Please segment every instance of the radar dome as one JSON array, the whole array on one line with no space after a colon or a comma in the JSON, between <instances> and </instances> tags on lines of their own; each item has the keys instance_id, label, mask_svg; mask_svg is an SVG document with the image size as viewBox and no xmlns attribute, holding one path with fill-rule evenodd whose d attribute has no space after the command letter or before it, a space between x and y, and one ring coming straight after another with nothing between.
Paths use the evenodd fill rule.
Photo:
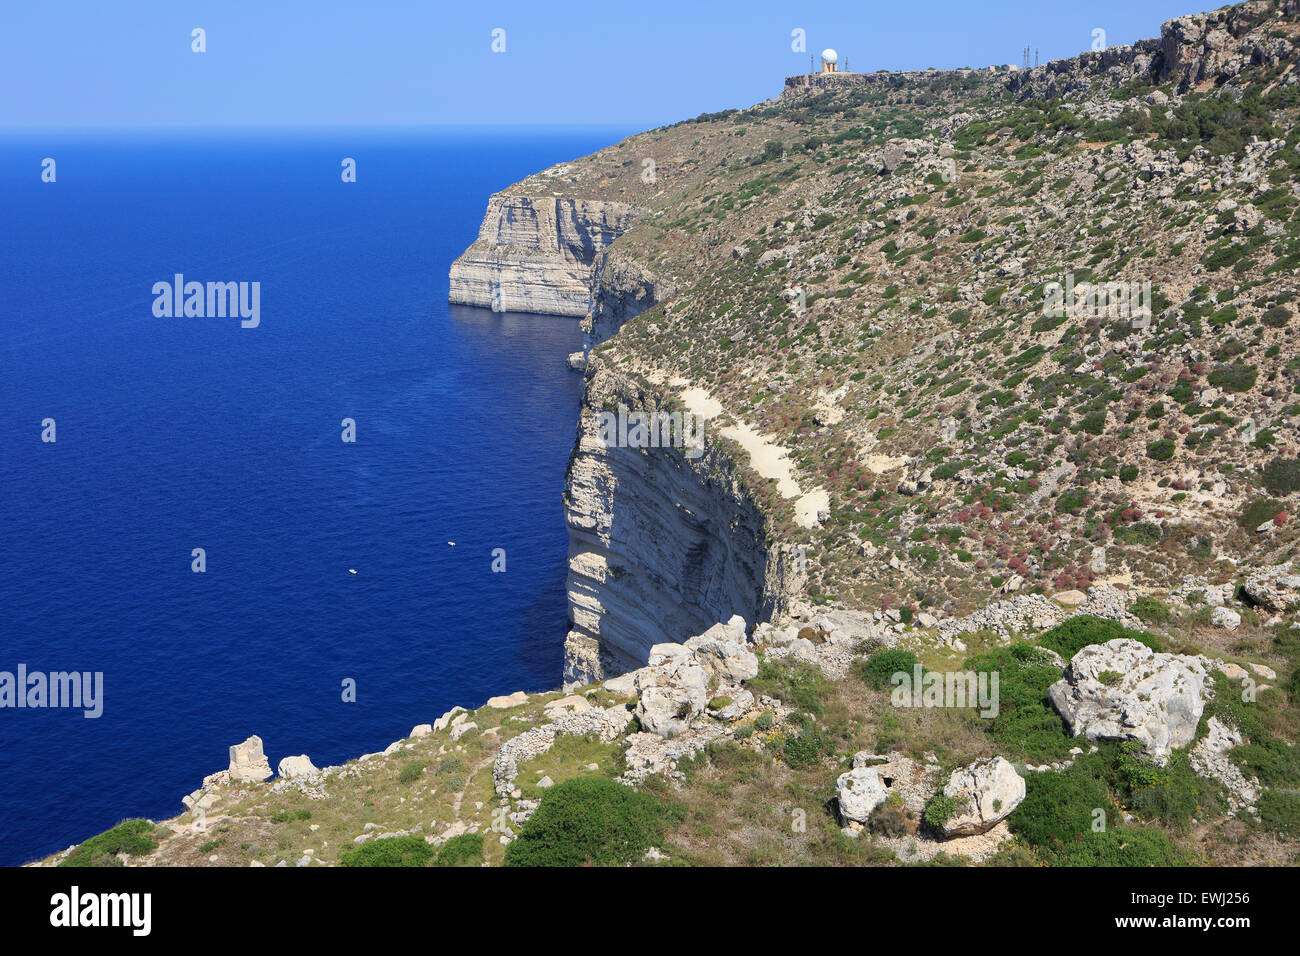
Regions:
<instances>
[{"instance_id":1,"label":"radar dome","mask_svg":"<svg viewBox=\"0 0 1300 956\"><path fill-rule=\"evenodd\" d=\"M822 62L833 64L838 62L838 56L835 50L828 48L823 51L821 55Z\"/></svg>"}]
</instances>

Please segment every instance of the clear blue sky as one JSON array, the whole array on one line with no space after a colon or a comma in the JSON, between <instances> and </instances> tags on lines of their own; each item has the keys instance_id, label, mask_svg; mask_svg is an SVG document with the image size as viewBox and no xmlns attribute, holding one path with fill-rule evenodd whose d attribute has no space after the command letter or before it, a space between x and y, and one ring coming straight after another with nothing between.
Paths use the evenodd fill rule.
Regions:
<instances>
[{"instance_id":1,"label":"clear blue sky","mask_svg":"<svg viewBox=\"0 0 1300 956\"><path fill-rule=\"evenodd\" d=\"M3 0L0 23L0 127L599 123L648 127L723 108L747 106L779 93L784 75L808 70L808 54L791 51L791 30L804 29L809 53L832 45L855 71L1019 63L1024 45L1038 46L1043 60L1070 56L1091 46L1093 28L1103 28L1110 46L1157 34L1163 20L1212 7L1206 0L1095 0L1087 5L1049 0L948 0L809 2L758 0L581 0L498 3L430 0L219 0ZM191 29L205 28L207 53L191 53ZM491 52L493 28L505 29L505 53Z\"/></svg>"}]
</instances>

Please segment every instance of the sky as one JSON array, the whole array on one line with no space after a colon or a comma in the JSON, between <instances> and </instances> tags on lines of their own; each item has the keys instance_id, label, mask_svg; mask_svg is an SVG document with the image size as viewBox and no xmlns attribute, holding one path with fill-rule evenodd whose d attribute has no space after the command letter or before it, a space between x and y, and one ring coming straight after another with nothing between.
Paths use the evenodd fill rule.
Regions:
<instances>
[{"instance_id":1,"label":"sky","mask_svg":"<svg viewBox=\"0 0 1300 956\"><path fill-rule=\"evenodd\" d=\"M779 94L785 75L808 71L809 55L833 46L854 72L1019 63L1025 46L1037 47L1042 61L1070 56L1092 47L1097 28L1111 47L1158 35L1162 21L1213 7L1205 0L1095 0L1087 5L1048 0L943 0L818 2L785 0L583 0L494 3L434 0L221 0L215 3L190 0L3 0L0 20L0 127L148 127L592 124L651 127L726 108L743 108ZM203 29L206 51L194 52L193 30ZM793 31L803 30L805 51L797 52Z\"/></svg>"}]
</instances>

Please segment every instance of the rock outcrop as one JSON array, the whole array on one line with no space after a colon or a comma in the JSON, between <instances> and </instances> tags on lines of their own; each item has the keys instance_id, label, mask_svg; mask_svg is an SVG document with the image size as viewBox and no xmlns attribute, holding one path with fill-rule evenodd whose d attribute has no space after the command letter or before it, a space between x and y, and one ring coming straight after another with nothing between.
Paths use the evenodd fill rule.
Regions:
<instances>
[{"instance_id":1,"label":"rock outcrop","mask_svg":"<svg viewBox=\"0 0 1300 956\"><path fill-rule=\"evenodd\" d=\"M320 776L321 772L312 762L306 754L284 757L278 764L277 773L280 778L287 780L314 780Z\"/></svg>"},{"instance_id":2,"label":"rock outcrop","mask_svg":"<svg viewBox=\"0 0 1300 956\"><path fill-rule=\"evenodd\" d=\"M1253 30L1272 8L1271 4L1247 3L1211 11L1179 17L1163 23L1159 39L1143 39L1130 46L1112 46L1009 74L1008 88L1021 96L1058 97L1085 95L1093 82L1101 79L1106 90L1133 81L1172 83L1179 94L1203 84L1219 85L1233 80L1250 64L1272 68L1292 56L1292 45L1286 38L1251 35ZM1300 5L1294 0L1285 0L1277 5L1284 14L1293 14Z\"/></svg>"},{"instance_id":3,"label":"rock outcrop","mask_svg":"<svg viewBox=\"0 0 1300 956\"><path fill-rule=\"evenodd\" d=\"M1255 804L1262 789L1258 780L1252 777L1248 778L1228 756L1232 749L1244 743L1244 739L1239 731L1228 727L1214 716L1207 721L1207 735L1193 747L1189 753L1190 764L1195 771L1203 776L1217 781L1224 786L1232 810Z\"/></svg>"},{"instance_id":4,"label":"rock outcrop","mask_svg":"<svg viewBox=\"0 0 1300 956\"><path fill-rule=\"evenodd\" d=\"M840 814L845 822L865 824L874 810L889 797L889 791L881 779L879 772L874 766L859 766L847 771L836 780L836 788Z\"/></svg>"},{"instance_id":5,"label":"rock outcrop","mask_svg":"<svg viewBox=\"0 0 1300 956\"><path fill-rule=\"evenodd\" d=\"M681 644L669 643L656 645L651 649L648 665L635 672L634 686L639 698L636 708L637 719L644 730L666 737L678 736L708 709L711 699L719 701L718 711L727 711L743 694L752 705L753 696L740 688L740 683L757 675L758 660L745 644L745 621L735 617L725 625L717 625Z\"/></svg>"},{"instance_id":6,"label":"rock outcrop","mask_svg":"<svg viewBox=\"0 0 1300 956\"><path fill-rule=\"evenodd\" d=\"M523 195L508 191L492 195L476 241L451 265L449 302L486 307L499 311L516 311L585 317L593 305L593 272L604 250L626 230L639 211L629 204L549 195Z\"/></svg>"},{"instance_id":7,"label":"rock outcrop","mask_svg":"<svg viewBox=\"0 0 1300 956\"><path fill-rule=\"evenodd\" d=\"M272 775L270 765L263 749L263 742L259 736L253 735L244 741L229 748L229 778L236 781L254 782L269 779Z\"/></svg>"},{"instance_id":8,"label":"rock outcrop","mask_svg":"<svg viewBox=\"0 0 1300 956\"><path fill-rule=\"evenodd\" d=\"M1166 763L1172 750L1191 744L1205 705L1208 670L1205 658L1156 652L1136 640L1116 639L1103 644L1084 647L1072 658L1061 679L1049 687L1049 699L1068 724L1074 736L1084 736L1091 740L1140 740L1146 754L1161 766Z\"/></svg>"},{"instance_id":9,"label":"rock outcrop","mask_svg":"<svg viewBox=\"0 0 1300 956\"><path fill-rule=\"evenodd\" d=\"M944 796L954 802L954 813L939 826L945 838L974 835L988 831L1009 815L1023 800L1026 794L1026 782L1008 761L1000 756L978 760L953 772L943 790Z\"/></svg>"},{"instance_id":10,"label":"rock outcrop","mask_svg":"<svg viewBox=\"0 0 1300 956\"><path fill-rule=\"evenodd\" d=\"M1284 611L1291 607L1300 605L1300 573L1294 570L1291 562L1256 571L1248 576L1242 588L1243 594L1250 602L1267 610L1277 612Z\"/></svg>"}]
</instances>

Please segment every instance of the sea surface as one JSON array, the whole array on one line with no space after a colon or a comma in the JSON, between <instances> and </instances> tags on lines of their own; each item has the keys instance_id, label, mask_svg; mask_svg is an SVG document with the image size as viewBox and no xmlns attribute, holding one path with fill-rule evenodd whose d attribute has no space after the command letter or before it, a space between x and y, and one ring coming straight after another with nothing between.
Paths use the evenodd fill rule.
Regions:
<instances>
[{"instance_id":1,"label":"sea surface","mask_svg":"<svg viewBox=\"0 0 1300 956\"><path fill-rule=\"evenodd\" d=\"M476 707L493 694L558 686L566 620L563 474L575 432L581 380L563 361L582 342L575 319L447 306L448 265L475 237L489 195L532 172L613 143L628 129L468 129L14 133L0 140L0 670L103 672L103 713L93 720L74 709L0 709L0 865L15 865L71 845L130 817L170 818L205 775L227 767L229 746L257 733L271 761L302 752L322 767L380 749L457 704ZM260 325L243 329L239 318L155 317L153 285L178 273L188 281L260 282ZM342 182L343 158L356 162L356 183ZM55 183L40 179L45 158L55 159ZM343 442L344 418L355 420L356 442ZM42 441L45 419L54 419L55 442ZM203 548L206 571L193 571L194 550Z\"/></svg>"}]
</instances>

